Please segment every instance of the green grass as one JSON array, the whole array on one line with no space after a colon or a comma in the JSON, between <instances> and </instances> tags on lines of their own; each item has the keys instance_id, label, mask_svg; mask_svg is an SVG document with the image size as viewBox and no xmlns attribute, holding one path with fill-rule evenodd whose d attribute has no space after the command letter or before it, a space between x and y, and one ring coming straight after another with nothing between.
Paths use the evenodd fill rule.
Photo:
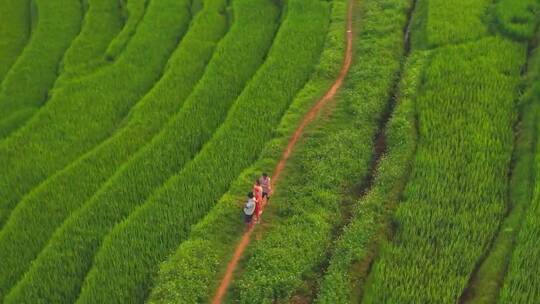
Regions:
<instances>
[{"instance_id":1,"label":"green grass","mask_svg":"<svg viewBox=\"0 0 540 304\"><path fill-rule=\"evenodd\" d=\"M176 247L181 240L186 238L189 228L204 216L240 173L255 160L265 143L273 134L273 129L292 100L308 79L321 52L329 20L329 7L325 1L294 0L287 3L287 13L267 59L244 90L229 113L227 119L201 151L187 166L153 194L148 201L114 229L105 239L94 261L93 267L86 278L78 303L91 303L107 301L119 301L140 302L146 299L151 287L152 277L156 275L158 266Z\"/></svg>"},{"instance_id":2,"label":"green grass","mask_svg":"<svg viewBox=\"0 0 540 304\"><path fill-rule=\"evenodd\" d=\"M399 93L396 97L398 103L391 117L385 130L387 150L380 160L375 179L371 188L368 193L354 204L350 221L343 230L339 238L333 246L328 268L322 278L316 303L360 303L361 290L366 286L367 272L367 266L374 253L374 243L382 241L389 216L394 209L406 181L416 146L415 100L423 69L429 52L414 54L404 67L403 77L401 80Z\"/></svg>"},{"instance_id":3,"label":"green grass","mask_svg":"<svg viewBox=\"0 0 540 304\"><path fill-rule=\"evenodd\" d=\"M252 3L239 1L234 2L236 17L234 25L218 45L205 73L190 96L179 111L156 138L120 168L118 172L78 211L71 216L55 233L48 244L33 263L31 268L20 283L16 287L8 299L15 303L33 303L38 299L48 299L52 302L74 302L102 239L116 224L126 217L172 174L183 166L213 132L210 128L210 123L201 124L203 118L209 119L216 127L226 114L229 107L261 64L272 42L278 23L279 10L269 2ZM208 112L209 109L217 110L215 99L222 102L222 111ZM144 116L152 112L142 107L137 113ZM222 2L206 2L218 6ZM202 131L198 126L207 126ZM51 279L43 281L43 276ZM209 6L210 12L214 6ZM226 84L227 91L222 85Z\"/></svg>"},{"instance_id":4,"label":"green grass","mask_svg":"<svg viewBox=\"0 0 540 304\"><path fill-rule=\"evenodd\" d=\"M204 11L196 16L189 30L170 59L167 70L162 78L150 92L132 110L125 126L100 145L76 161L47 180L31 192L17 205L5 226L0 232L0 247L11 249L0 252L0 259L5 267L0 268L0 286L12 286L28 268L31 262L43 248L57 227L95 193L116 170L123 163L148 142L165 125L168 120L181 106L205 71L206 64L210 59L217 43L227 30L227 21L225 16L219 12L224 10L226 3L221 0L207 0Z\"/></svg>"},{"instance_id":5,"label":"green grass","mask_svg":"<svg viewBox=\"0 0 540 304\"><path fill-rule=\"evenodd\" d=\"M4 77L16 60L26 44L31 33L30 0L1 0L0 3L0 85ZM0 121L6 116L0 111L1 116Z\"/></svg>"},{"instance_id":6,"label":"green grass","mask_svg":"<svg viewBox=\"0 0 540 304\"><path fill-rule=\"evenodd\" d=\"M39 13L38 23L33 31L28 43L11 68L10 72L4 78L0 92L0 111L2 118L0 133L0 140L24 124L26 120L32 116L28 114L31 110L40 107L47 99L48 93L57 77L58 68L63 55L80 30L82 19L82 11L80 1L76 0L35 0ZM31 21L27 20L27 24L22 28L27 30ZM10 24L7 28L20 25L16 23ZM29 2L21 1L21 3L26 3L30 9ZM16 11L12 17L17 16ZM24 111L23 115L18 113ZM11 22L10 18L6 21Z\"/></svg>"},{"instance_id":7,"label":"green grass","mask_svg":"<svg viewBox=\"0 0 540 304\"><path fill-rule=\"evenodd\" d=\"M187 240L181 243L174 255L161 265L160 270L150 297L149 303L197 303L208 302L213 295L226 264L232 253L238 239L244 230L239 211L247 189L251 186L256 175L263 171L271 171L280 159L283 150L299 122L315 100L322 96L337 76L343 61L345 46L344 32L346 13L346 1L340 0L332 2L332 10L331 19L323 51L316 69L308 82L294 100L281 121L275 132L275 138L266 143L259 159L254 165L247 169L235 180L227 193L221 197L218 203L213 208L192 230Z\"/></svg>"},{"instance_id":8,"label":"green grass","mask_svg":"<svg viewBox=\"0 0 540 304\"><path fill-rule=\"evenodd\" d=\"M127 5L125 5L125 9L127 13L127 19L121 32L114 39L110 44L107 49L105 55L108 60L115 59L123 50L135 32L138 25L144 14L146 5L149 0L127 0Z\"/></svg>"},{"instance_id":9,"label":"green grass","mask_svg":"<svg viewBox=\"0 0 540 304\"><path fill-rule=\"evenodd\" d=\"M78 75L84 75L90 71L90 67L94 68L104 62L104 54L108 46L114 38L121 31L123 24L121 7L115 1L101 0L88 0L88 7L83 22L82 28L80 33L67 50L63 58L62 64L59 77L55 83L55 87L60 86L65 81Z\"/></svg>"},{"instance_id":10,"label":"green grass","mask_svg":"<svg viewBox=\"0 0 540 304\"><path fill-rule=\"evenodd\" d=\"M127 48L114 64L89 77L79 79L57 89L44 107L21 129L0 143L0 167L5 168L0 176L0 227L2 227L13 209L23 196L40 183L109 137L129 111L154 85L159 78L168 59L187 29L190 18L188 2L155 1L150 4L146 15ZM158 48L149 48L148 44L161 46Z\"/></svg>"}]
</instances>

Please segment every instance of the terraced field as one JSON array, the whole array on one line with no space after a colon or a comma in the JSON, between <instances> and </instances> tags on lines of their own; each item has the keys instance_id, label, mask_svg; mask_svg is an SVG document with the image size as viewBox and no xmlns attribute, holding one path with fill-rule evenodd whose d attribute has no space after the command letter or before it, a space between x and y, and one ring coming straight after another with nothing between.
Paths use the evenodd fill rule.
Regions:
<instances>
[{"instance_id":1,"label":"terraced field","mask_svg":"<svg viewBox=\"0 0 540 304\"><path fill-rule=\"evenodd\" d=\"M89 0L0 0L0 303L537 303L540 299L540 237L538 120L540 98L539 1L533 0ZM263 171L271 173L273 192L260 222L249 228L242 222L246 194Z\"/></svg>"}]
</instances>

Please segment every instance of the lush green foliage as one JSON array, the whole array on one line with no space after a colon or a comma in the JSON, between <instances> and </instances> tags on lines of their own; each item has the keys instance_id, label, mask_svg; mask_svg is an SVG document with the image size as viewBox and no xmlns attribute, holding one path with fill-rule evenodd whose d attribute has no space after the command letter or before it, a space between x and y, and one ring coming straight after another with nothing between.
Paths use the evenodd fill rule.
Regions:
<instances>
[{"instance_id":1,"label":"lush green foliage","mask_svg":"<svg viewBox=\"0 0 540 304\"><path fill-rule=\"evenodd\" d=\"M0 112L2 116L2 120L6 119L9 121L0 123L5 128L0 130L0 139L6 136L24 123L26 119L32 116L27 114L32 109L38 108L45 102L49 91L57 77L57 69L64 53L78 33L81 25L82 13L80 1L76 0L36 0L39 12L39 21L32 33L29 41L8 74L4 78L0 92ZM9 28L13 26L17 27L20 23L14 23L7 26ZM21 0L21 3L30 7L29 2ZM24 27L28 31L29 19ZM24 111L26 115L20 115L18 111Z\"/></svg>"},{"instance_id":2,"label":"lush green foliage","mask_svg":"<svg viewBox=\"0 0 540 304\"><path fill-rule=\"evenodd\" d=\"M127 19L122 30L115 39L111 42L106 51L106 57L109 59L113 59L117 57L123 50L135 32L136 28L144 15L146 3L151 0L127 0L127 4L121 3L125 5L124 11L128 15L124 18Z\"/></svg>"},{"instance_id":3,"label":"lush green foliage","mask_svg":"<svg viewBox=\"0 0 540 304\"><path fill-rule=\"evenodd\" d=\"M124 127L96 148L53 176L29 193L16 207L5 226L0 232L0 248L10 248L0 252L0 259L5 267L0 268L0 285L10 287L5 281L8 277L12 285L19 278L42 249L54 231L73 211L77 209L93 195L114 172L124 162L153 137L182 104L204 72L206 64L210 59L216 44L225 32L227 26L225 16L219 13L225 6L225 2L220 0L208 0L208 5L194 20L188 32L169 61L168 68L162 78L156 85L133 109ZM26 302L32 302L28 298L32 293L24 292ZM50 289L48 295L53 294Z\"/></svg>"},{"instance_id":4,"label":"lush green foliage","mask_svg":"<svg viewBox=\"0 0 540 304\"><path fill-rule=\"evenodd\" d=\"M152 195L147 202L114 229L105 239L95 259L93 267L87 277L78 303L91 303L109 301L141 302L147 297L153 276L157 271L157 267L187 234L191 226L205 215L243 169L250 165L261 151L264 144L273 134L273 129L298 91L302 88L312 71L312 66L320 55L329 19L329 7L325 1L294 0L287 2L287 13L267 59L244 90L229 113L227 119L197 156L163 186Z\"/></svg>"},{"instance_id":5,"label":"lush green foliage","mask_svg":"<svg viewBox=\"0 0 540 304\"><path fill-rule=\"evenodd\" d=\"M22 197L41 182L107 138L119 124L129 110L155 83L160 76L167 59L178 44L178 40L187 29L190 17L188 2L170 1L152 1L146 15L123 55L112 65L91 76L71 82L57 89L44 107L21 129L0 144L0 166L3 170L0 180L0 227L4 224L11 211ZM148 44L161 46L158 48L149 48Z\"/></svg>"},{"instance_id":6,"label":"lush green foliage","mask_svg":"<svg viewBox=\"0 0 540 304\"><path fill-rule=\"evenodd\" d=\"M150 303L200 303L209 301L221 277L221 271L232 253L240 235L244 230L244 226L240 224L239 205L244 201L245 193L251 186L255 177L263 171L270 172L280 159L282 152L300 120L316 99L324 93L338 75L343 59L345 43L343 29L345 25L346 7L345 0L332 1L332 12L330 24L327 34L324 48L317 67L310 80L296 97L275 132L276 137L266 144L258 161L240 175L211 211L190 232L189 238L180 245L175 254L162 265L150 299Z\"/></svg>"},{"instance_id":7,"label":"lush green foliage","mask_svg":"<svg viewBox=\"0 0 540 304\"><path fill-rule=\"evenodd\" d=\"M1 0L0 3L0 82L1 84L4 77L18 57L25 45L30 35L30 0ZM1 111L0 113L0 123L5 116Z\"/></svg>"},{"instance_id":8,"label":"lush green foliage","mask_svg":"<svg viewBox=\"0 0 540 304\"><path fill-rule=\"evenodd\" d=\"M316 284L316 270L325 260L337 227L342 224L342 212L346 212L353 199L349 189L359 184L367 176L374 149L373 140L378 130L380 121L390 99L395 78L398 72L403 52L403 30L406 24L409 1L362 1L360 9L363 13L358 26L360 30L356 61L349 74L341 100L327 126L308 135L306 140L297 150L296 156L290 160L283 183L279 185L279 192L273 197L270 211L272 224L261 241L255 243L246 263L246 268L238 283L240 303L263 303L278 300L286 300L296 293L302 296L312 297L309 284ZM304 281L311 281L304 287Z\"/></svg>"},{"instance_id":9,"label":"lush green foliage","mask_svg":"<svg viewBox=\"0 0 540 304\"><path fill-rule=\"evenodd\" d=\"M396 96L398 104L385 130L386 150L380 161L375 179L369 192L354 205L351 219L341 234L332 251L332 256L320 287L317 303L348 303L359 302L359 292L366 283L366 273L357 268L368 266L363 264L373 253L373 244L381 240L384 235L385 226L390 212L399 198L407 178L410 165L416 146L416 133L415 108L414 101L421 78L421 74L428 52L423 52L411 57L404 68L403 77L401 81L399 95Z\"/></svg>"},{"instance_id":10,"label":"lush green foliage","mask_svg":"<svg viewBox=\"0 0 540 304\"><path fill-rule=\"evenodd\" d=\"M85 276L102 239L112 227L126 217L172 174L183 166L213 132L211 125L217 127L227 114L228 108L240 93L245 84L260 66L271 44L278 22L279 11L272 3L263 1L251 4L244 1L235 2L236 19L233 27L217 47L205 73L188 99L162 132L147 146L121 167L115 175L77 212L66 221L55 233L47 246L34 262L31 269L10 296L14 303L33 303L36 299L47 298L53 302L60 301L73 302L77 296ZM224 1L206 1L208 12L214 12L223 6ZM213 20L212 15L202 14L200 22L220 23ZM145 116L157 111L141 107L138 115ZM200 39L209 34L200 32L194 33ZM222 108L218 111L216 100L220 100ZM174 88L179 85L173 82L168 84ZM42 280L45 275L50 280ZM137 121L143 119L132 117ZM189 48L188 53L194 50Z\"/></svg>"}]
</instances>

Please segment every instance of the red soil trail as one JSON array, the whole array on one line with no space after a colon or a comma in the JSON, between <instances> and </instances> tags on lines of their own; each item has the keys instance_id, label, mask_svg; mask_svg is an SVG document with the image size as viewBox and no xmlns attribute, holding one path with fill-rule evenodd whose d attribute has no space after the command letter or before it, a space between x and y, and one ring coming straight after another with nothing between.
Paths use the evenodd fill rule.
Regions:
<instances>
[{"instance_id":1,"label":"red soil trail","mask_svg":"<svg viewBox=\"0 0 540 304\"><path fill-rule=\"evenodd\" d=\"M280 178L288 160L298 141L302 136L306 127L315 119L323 107L331 101L341 87L352 63L353 43L353 6L354 0L350 0L349 3L347 20L346 49L344 61L340 73L333 84L322 98L316 102L302 120L289 141L287 146L272 176L272 189L276 189L274 186ZM217 290L214 298L212 304L221 304L223 299L232 280L234 272L245 250L249 244L251 235L253 231L253 226L245 232L236 248L232 258L228 265L224 276Z\"/></svg>"}]
</instances>

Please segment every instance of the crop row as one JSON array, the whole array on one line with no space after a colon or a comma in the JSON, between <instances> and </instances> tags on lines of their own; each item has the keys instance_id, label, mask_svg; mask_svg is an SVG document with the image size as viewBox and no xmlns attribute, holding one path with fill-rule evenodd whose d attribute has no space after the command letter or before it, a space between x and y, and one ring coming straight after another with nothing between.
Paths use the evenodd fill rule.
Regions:
<instances>
[{"instance_id":1,"label":"crop row","mask_svg":"<svg viewBox=\"0 0 540 304\"><path fill-rule=\"evenodd\" d=\"M39 20L26 46L3 80L0 92L0 112L2 116L0 120L0 139L5 137L20 126L35 113L35 109L39 107L45 102L49 90L57 77L57 69L64 53L80 30L82 18L81 2L77 0L36 0L39 13ZM12 26L19 26L18 23L8 24L8 28ZM20 3L30 6L25 0ZM28 24L22 27L28 29Z\"/></svg>"},{"instance_id":2,"label":"crop row","mask_svg":"<svg viewBox=\"0 0 540 304\"><path fill-rule=\"evenodd\" d=\"M477 41L436 49L424 73L423 82L416 100L419 130L419 144L412 168L411 178L405 189L402 202L395 214L396 233L392 243L385 247L374 267L367 303L394 302L429 302L450 303L458 300L479 260L495 234L506 209L508 185L507 176L509 170L513 143L513 125L516 120L515 104L520 78L520 70L525 58L525 46L498 37L488 37Z\"/></svg>"},{"instance_id":3,"label":"crop row","mask_svg":"<svg viewBox=\"0 0 540 304\"><path fill-rule=\"evenodd\" d=\"M540 195L538 179L538 170L540 161L538 143L538 133L539 127L538 122L540 94L540 52L538 47L532 55L528 69L527 78L528 89L523 96L523 116L522 131L520 135L523 139L518 147L526 147L517 151L521 153L517 164L522 167L516 167L515 172L524 172L516 177L513 184L516 198L521 199L514 202L513 208L518 210L517 218L512 231L518 231L514 241L515 247L511 256L505 279L499 294L499 303L532 303L540 298L540 284L536 270L540 268L540 251L537 244L540 239L538 219L540 212ZM526 149L531 145L533 149ZM517 213L513 209L512 213Z\"/></svg>"},{"instance_id":4,"label":"crop row","mask_svg":"<svg viewBox=\"0 0 540 304\"><path fill-rule=\"evenodd\" d=\"M63 58L60 74L51 93L54 94L54 88L58 87L65 80L73 77L77 74L83 74L83 67L93 66L103 61L105 51L110 42L119 32L122 28L122 12L117 2L104 0L89 0L82 27L80 32L66 52Z\"/></svg>"},{"instance_id":5,"label":"crop row","mask_svg":"<svg viewBox=\"0 0 540 304\"><path fill-rule=\"evenodd\" d=\"M315 129L298 148L286 168L286 176L280 185L278 193L274 196L267 215L272 221L270 228L265 229L263 239L254 243L247 257L245 270L237 281L239 303L262 303L274 301L286 301L295 296L311 298L315 296L309 286L317 283L321 265L325 262L337 229L344 224L343 216L348 213L355 198L351 188L358 187L367 176L374 153L374 140L384 113L390 101L395 79L399 71L404 50L403 30L407 22L407 13L412 2L401 0L361 1L359 10L363 12L360 20L356 63L351 69L338 104L327 126L324 122L320 129Z\"/></svg>"},{"instance_id":6,"label":"crop row","mask_svg":"<svg viewBox=\"0 0 540 304\"><path fill-rule=\"evenodd\" d=\"M125 125L110 138L88 153L51 177L23 198L13 212L0 234L0 247L9 249L0 252L0 259L5 267L0 270L0 278L10 277L9 284L2 280L9 288L27 270L31 262L43 248L57 227L95 193L115 171L123 163L142 147L165 125L168 120L181 106L203 74L207 63L212 56L215 46L227 29L226 17L219 13L225 6L224 0L209 1L208 8L198 15L169 62L167 70L162 78L156 85L133 109Z\"/></svg>"},{"instance_id":7,"label":"crop row","mask_svg":"<svg viewBox=\"0 0 540 304\"><path fill-rule=\"evenodd\" d=\"M343 61L345 46L344 32L346 12L346 1L342 0L332 1L332 10L330 24L327 33L324 47L318 64L309 81L298 94L285 114L275 132L275 138L266 143L260 157L254 165L243 171L230 187L228 192L222 196L210 212L190 231L190 235L178 248L174 254L162 265L149 301L153 303L199 303L208 302L218 284L224 266L230 257L239 238L244 230L239 211L245 198L246 189L250 188L256 176L263 171L270 172L276 165L291 135L304 115L316 99L322 96L338 75L340 67Z\"/></svg>"},{"instance_id":8,"label":"crop row","mask_svg":"<svg viewBox=\"0 0 540 304\"><path fill-rule=\"evenodd\" d=\"M396 97L398 103L391 117L385 130L385 136L386 150L377 168L375 179L371 188L359 201L354 204L350 221L344 229L332 250L332 255L322 281L316 303L339 303L360 302L361 291L365 289L366 282L370 260L375 253L377 242L381 241L387 228L388 218L395 207L406 181L411 161L415 152L417 136L414 103L418 86L421 80L423 66L427 59L428 52L415 54L409 58L404 70L399 92Z\"/></svg>"},{"instance_id":9,"label":"crop row","mask_svg":"<svg viewBox=\"0 0 540 304\"><path fill-rule=\"evenodd\" d=\"M195 158L158 190L140 207L106 237L82 288L79 303L92 303L110 300L126 300L130 302L140 302L146 299L151 287L152 278L157 271L157 266L186 238L191 226L207 213L239 174L254 161L261 151L265 143L273 134L273 130L294 97L308 79L321 52L329 18L329 6L325 1L294 0L288 2L285 18L265 62L245 88L228 114L227 119Z\"/></svg>"},{"instance_id":10,"label":"crop row","mask_svg":"<svg viewBox=\"0 0 540 304\"><path fill-rule=\"evenodd\" d=\"M160 77L167 60L188 27L190 19L188 2L168 1L152 1L145 16L133 38L121 57L113 64L86 78L71 82L57 89L47 103L26 126L0 143L0 166L3 170L0 180L0 228L4 225L12 210L23 196L40 183L109 137L133 105L145 95ZM161 47L151 48L147 45L158 45Z\"/></svg>"},{"instance_id":11,"label":"crop row","mask_svg":"<svg viewBox=\"0 0 540 304\"><path fill-rule=\"evenodd\" d=\"M55 233L46 247L33 263L31 268L9 297L7 302L20 303L31 303L40 298L71 302L76 299L84 278L93 261L93 257L105 235L119 222L126 217L158 187L185 164L200 148L218 126L245 85L262 63L272 42L279 20L279 10L269 2L251 3L237 0L234 4L236 17L232 28L217 46L203 76L181 108L154 139L130 159L89 199L94 190L91 181L100 181L103 176L100 172L93 172L89 183L83 186L90 192L76 191L86 204L69 218ZM190 61L196 50L203 52L203 48L213 48L213 42L203 40L215 39L214 26L223 25L223 16L216 16L216 11L222 11L225 1L209 0L185 39L194 39L179 55ZM143 107L137 106L137 115L133 115L132 120L140 122L144 119L159 120L167 119L159 110L147 108L150 104ZM185 77L185 73L194 73L195 66L182 72L166 82L165 88L176 90L180 84L176 77ZM87 182L86 170L78 170L64 177L75 176ZM119 142L112 154L118 149L125 150L133 139L128 136L123 143ZM76 168L85 169L87 163L83 160ZM67 202L81 204L76 197ZM115 167L115 163L106 163L106 167ZM175 71L171 67L175 65L171 62L168 71ZM197 39L201 40L201 45L196 47ZM46 282L43 277L52 278ZM186 68L186 63L178 62ZM208 30L196 30L201 27ZM70 187L68 194L74 190ZM53 189L59 189L59 184Z\"/></svg>"},{"instance_id":12,"label":"crop row","mask_svg":"<svg viewBox=\"0 0 540 304\"><path fill-rule=\"evenodd\" d=\"M121 53L135 32L138 25L144 16L146 3L153 0L128 0L125 6L124 11L127 16L125 16L126 21L122 30L111 42L106 51L105 55L108 60L116 59Z\"/></svg>"},{"instance_id":13,"label":"crop row","mask_svg":"<svg viewBox=\"0 0 540 304\"><path fill-rule=\"evenodd\" d=\"M29 5L30 0L1 0L0 5L0 83L2 83L3 78L17 59L27 42L30 36L31 28L30 3ZM4 114L0 111L0 121L5 118Z\"/></svg>"}]
</instances>

